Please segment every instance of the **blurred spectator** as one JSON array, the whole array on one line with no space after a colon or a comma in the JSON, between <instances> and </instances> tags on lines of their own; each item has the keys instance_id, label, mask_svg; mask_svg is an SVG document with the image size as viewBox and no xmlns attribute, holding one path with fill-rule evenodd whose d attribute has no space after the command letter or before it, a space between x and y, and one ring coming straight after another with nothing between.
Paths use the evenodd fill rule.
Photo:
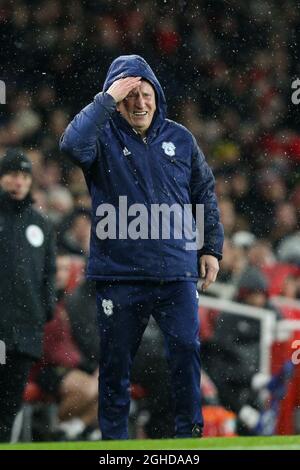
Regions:
<instances>
[{"instance_id":1,"label":"blurred spectator","mask_svg":"<svg viewBox=\"0 0 300 470\"><path fill-rule=\"evenodd\" d=\"M286 237L279 245L277 249L278 256L280 260L288 263L295 264L300 267L300 232L298 231L293 234Z\"/></svg>"},{"instance_id":2,"label":"blurred spectator","mask_svg":"<svg viewBox=\"0 0 300 470\"><path fill-rule=\"evenodd\" d=\"M237 301L260 308L266 307L268 298L267 280L264 276L262 272L256 267L249 265L245 269L241 274L240 278L238 281L238 290L236 298Z\"/></svg>"},{"instance_id":3,"label":"blurred spectator","mask_svg":"<svg viewBox=\"0 0 300 470\"><path fill-rule=\"evenodd\" d=\"M251 265L261 269L264 267L271 266L275 264L276 259L272 249L271 243L265 240L257 240L254 244L250 246L247 254L249 265Z\"/></svg>"},{"instance_id":4,"label":"blurred spectator","mask_svg":"<svg viewBox=\"0 0 300 470\"><path fill-rule=\"evenodd\" d=\"M58 186L54 186L48 193L47 201L48 203L48 210L49 216L53 223L57 226L61 223L66 216L70 214L73 209L74 202L72 196L66 187Z\"/></svg>"},{"instance_id":5,"label":"blurred spectator","mask_svg":"<svg viewBox=\"0 0 300 470\"><path fill-rule=\"evenodd\" d=\"M300 297L300 281L299 276L290 274L286 277L283 283L281 294L282 296L287 298L290 299L299 299Z\"/></svg>"},{"instance_id":6,"label":"blurred spectator","mask_svg":"<svg viewBox=\"0 0 300 470\"><path fill-rule=\"evenodd\" d=\"M245 255L243 250L240 246L236 245L231 241L227 238L225 238L223 250L223 257L221 263L221 269L218 278L218 282L223 282L232 283L240 273L244 266L246 262Z\"/></svg>"},{"instance_id":7,"label":"blurred spectator","mask_svg":"<svg viewBox=\"0 0 300 470\"><path fill-rule=\"evenodd\" d=\"M256 239L255 235L250 232L244 231L239 231L234 234L232 238L232 242L234 246L239 247L245 250L247 250L255 244L256 240Z\"/></svg>"},{"instance_id":8,"label":"blurred spectator","mask_svg":"<svg viewBox=\"0 0 300 470\"><path fill-rule=\"evenodd\" d=\"M219 205L220 214L221 218L221 221L224 227L225 236L231 236L236 228L236 215L233 203L230 199L221 199Z\"/></svg>"},{"instance_id":9,"label":"blurred spectator","mask_svg":"<svg viewBox=\"0 0 300 470\"><path fill-rule=\"evenodd\" d=\"M253 217L250 221L251 225L251 229L256 236L262 238L270 238L275 218L276 206L280 203L287 199L287 188L284 179L278 174L270 170L266 170L259 173L256 181L257 197L253 209Z\"/></svg>"},{"instance_id":10,"label":"blurred spectator","mask_svg":"<svg viewBox=\"0 0 300 470\"><path fill-rule=\"evenodd\" d=\"M82 208L77 208L70 214L64 219L59 229L58 246L66 251L71 254L75 254L83 256L87 256L89 249L90 236L91 222L91 215L89 210Z\"/></svg>"},{"instance_id":11,"label":"blurred spectator","mask_svg":"<svg viewBox=\"0 0 300 470\"><path fill-rule=\"evenodd\" d=\"M270 236L271 241L275 250L279 243L284 241L288 236L296 232L297 228L297 216L296 209L291 203L287 202L281 202L276 206L275 211L274 223L272 232Z\"/></svg>"}]
</instances>

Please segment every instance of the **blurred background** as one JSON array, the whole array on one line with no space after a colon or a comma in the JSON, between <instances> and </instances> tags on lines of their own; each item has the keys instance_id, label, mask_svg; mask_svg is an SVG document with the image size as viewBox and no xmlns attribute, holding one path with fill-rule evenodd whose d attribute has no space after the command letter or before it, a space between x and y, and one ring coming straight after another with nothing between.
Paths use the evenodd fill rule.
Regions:
<instances>
[{"instance_id":1,"label":"blurred background","mask_svg":"<svg viewBox=\"0 0 300 470\"><path fill-rule=\"evenodd\" d=\"M7 104L0 107L0 159L8 147L23 147L33 164L35 207L50 218L56 228L58 249L57 272L57 307L54 321L47 326L44 344L44 358L33 371L24 398L25 425L21 425L21 439L55 439L98 438L96 422L97 378L97 345L93 286L84 281L84 267L88 252L90 221L90 200L82 172L59 152L58 140L71 118L100 91L110 62L120 54L139 53L150 63L165 90L170 118L180 122L192 131L214 172L222 220L226 236L223 259L217 283L200 299L203 375L202 385L207 435L300 433L300 367L291 360L294 341L300 337L300 242L299 219L300 195L300 106L292 103L292 82L300 77L300 4L295 0L248 0L247 5L235 0L157 1L46 0L42 1L0 0L1 47L0 52L0 79L5 81L7 89ZM150 324L137 358L132 379L131 437L167 437L172 435L169 377L163 353L162 339L155 324ZM77 373L75 385L65 381L70 370ZM76 419L84 422L84 428L76 428ZM86 408L78 410L84 401Z\"/></svg>"}]
</instances>

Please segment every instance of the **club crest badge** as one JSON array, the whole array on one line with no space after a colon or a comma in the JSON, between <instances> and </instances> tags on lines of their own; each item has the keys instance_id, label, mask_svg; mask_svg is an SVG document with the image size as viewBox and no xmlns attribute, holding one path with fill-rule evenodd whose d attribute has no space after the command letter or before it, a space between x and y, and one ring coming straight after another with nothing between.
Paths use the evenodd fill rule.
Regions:
<instances>
[{"instance_id":1,"label":"club crest badge","mask_svg":"<svg viewBox=\"0 0 300 470\"><path fill-rule=\"evenodd\" d=\"M175 151L176 147L175 146L172 142L163 142L162 145L162 147L166 155L171 156L175 156Z\"/></svg>"},{"instance_id":2,"label":"club crest badge","mask_svg":"<svg viewBox=\"0 0 300 470\"><path fill-rule=\"evenodd\" d=\"M105 315L110 316L113 314L113 304L112 300L103 299L102 304L103 310L105 314Z\"/></svg>"}]
</instances>

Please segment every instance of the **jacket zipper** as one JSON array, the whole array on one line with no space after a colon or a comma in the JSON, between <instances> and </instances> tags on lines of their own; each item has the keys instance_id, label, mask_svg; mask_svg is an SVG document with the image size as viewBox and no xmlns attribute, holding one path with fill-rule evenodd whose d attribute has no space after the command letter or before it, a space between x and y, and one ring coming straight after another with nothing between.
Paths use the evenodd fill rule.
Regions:
<instances>
[{"instance_id":1,"label":"jacket zipper","mask_svg":"<svg viewBox=\"0 0 300 470\"><path fill-rule=\"evenodd\" d=\"M150 160L149 165L151 176L153 191L155 199L154 203L157 204L159 204L158 197L154 183L153 171L152 169L151 162ZM166 263L165 258L162 251L160 240L157 240L158 249L160 256L161 261L162 259L162 266L163 268L163 264L166 268ZM150 148L148 142L148 140L144 141L145 140L141 138L146 148L148 156L150 156ZM151 216L151 206L150 208L150 218Z\"/></svg>"}]
</instances>

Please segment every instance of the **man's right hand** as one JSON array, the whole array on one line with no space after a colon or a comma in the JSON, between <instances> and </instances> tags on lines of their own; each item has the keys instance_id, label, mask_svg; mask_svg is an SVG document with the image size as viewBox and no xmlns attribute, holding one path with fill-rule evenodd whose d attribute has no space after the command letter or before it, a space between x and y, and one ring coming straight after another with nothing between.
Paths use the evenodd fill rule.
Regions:
<instances>
[{"instance_id":1,"label":"man's right hand","mask_svg":"<svg viewBox=\"0 0 300 470\"><path fill-rule=\"evenodd\" d=\"M124 99L134 88L138 87L141 83L141 77L127 77L125 78L119 79L114 82L109 88L106 92L111 95L117 103L118 103Z\"/></svg>"}]
</instances>

